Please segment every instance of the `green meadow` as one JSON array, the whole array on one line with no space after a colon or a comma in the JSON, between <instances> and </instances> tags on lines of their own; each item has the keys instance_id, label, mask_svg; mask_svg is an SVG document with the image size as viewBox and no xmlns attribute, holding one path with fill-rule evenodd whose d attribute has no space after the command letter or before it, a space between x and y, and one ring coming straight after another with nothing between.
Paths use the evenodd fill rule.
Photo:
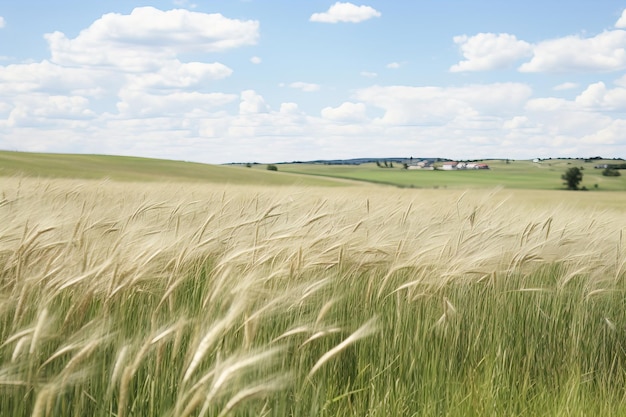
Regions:
<instances>
[{"instance_id":1,"label":"green meadow","mask_svg":"<svg viewBox=\"0 0 626 417\"><path fill-rule=\"evenodd\" d=\"M282 164L278 166L279 171L319 176L342 178L403 187L424 188L445 188L468 189L501 187L519 189L531 189L554 190L563 188L561 176L567 168L574 166L585 168L581 187L611 191L626 191L626 175L618 177L603 177L601 169L594 169L594 165L608 161L600 161L586 162L582 160L563 160L546 160L536 163L526 160L517 161L487 160L483 161L490 166L490 170L466 170L450 171L410 170L402 169L402 165L396 163L393 168L381 168L372 163L355 166L347 165L299 164Z\"/></svg>"},{"instance_id":2,"label":"green meadow","mask_svg":"<svg viewBox=\"0 0 626 417\"><path fill-rule=\"evenodd\" d=\"M318 186L335 186L341 183L336 180L297 175L277 175L266 170L261 172L252 172L233 166L220 166L188 162L123 156L30 153L0 151L0 177L19 176L45 178L57 178L106 179L129 182L135 181L144 182L202 182L226 184L289 185Z\"/></svg>"},{"instance_id":3,"label":"green meadow","mask_svg":"<svg viewBox=\"0 0 626 417\"><path fill-rule=\"evenodd\" d=\"M276 416L464 416L626 416L626 193L619 192L623 179L599 177L585 164L585 192L562 191L560 175L573 161L553 161L550 166L519 161L495 163L491 171L407 171L366 166L278 165L278 172L268 172L264 166L208 166L178 162L116 157L0 153L0 342L0 416L80 416ZM392 186L366 183L378 173ZM484 178L480 186L467 178Z\"/></svg>"}]
</instances>

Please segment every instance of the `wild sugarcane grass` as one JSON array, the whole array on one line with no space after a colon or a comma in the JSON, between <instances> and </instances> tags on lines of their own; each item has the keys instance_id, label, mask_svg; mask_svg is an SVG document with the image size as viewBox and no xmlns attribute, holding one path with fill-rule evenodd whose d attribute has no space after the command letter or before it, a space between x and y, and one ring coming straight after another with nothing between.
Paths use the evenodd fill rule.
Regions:
<instances>
[{"instance_id":1,"label":"wild sugarcane grass","mask_svg":"<svg viewBox=\"0 0 626 417\"><path fill-rule=\"evenodd\" d=\"M0 414L13 416L98 415L136 416L227 415L309 416L364 415L469 416L510 415L532 416L621 415L626 414L626 335L624 230L626 221L622 210L527 203L501 191L472 193L353 187L339 190L166 184L147 184L6 178L1 183L0 268Z\"/></svg>"}]
</instances>

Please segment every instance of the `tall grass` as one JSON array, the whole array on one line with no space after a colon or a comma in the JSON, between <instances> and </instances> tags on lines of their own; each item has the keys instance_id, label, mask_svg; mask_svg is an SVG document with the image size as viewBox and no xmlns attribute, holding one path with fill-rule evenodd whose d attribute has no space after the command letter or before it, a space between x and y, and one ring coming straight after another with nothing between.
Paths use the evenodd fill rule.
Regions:
<instances>
[{"instance_id":1,"label":"tall grass","mask_svg":"<svg viewBox=\"0 0 626 417\"><path fill-rule=\"evenodd\" d=\"M4 178L0 184L0 398L0 415L15 416L91 415L96 416L390 416L551 416L624 415L626 411L626 337L624 211L526 204L502 191L472 193L371 188L319 189L150 184Z\"/></svg>"}]
</instances>

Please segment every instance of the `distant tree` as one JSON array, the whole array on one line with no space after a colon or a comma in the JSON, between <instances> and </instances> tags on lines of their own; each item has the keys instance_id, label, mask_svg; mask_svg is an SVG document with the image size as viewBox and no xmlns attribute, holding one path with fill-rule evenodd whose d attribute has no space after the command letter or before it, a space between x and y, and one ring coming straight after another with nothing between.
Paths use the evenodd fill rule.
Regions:
<instances>
[{"instance_id":1,"label":"distant tree","mask_svg":"<svg viewBox=\"0 0 626 417\"><path fill-rule=\"evenodd\" d=\"M393 165L393 163L394 162L390 161L390 168L391 168L395 167Z\"/></svg>"},{"instance_id":2,"label":"distant tree","mask_svg":"<svg viewBox=\"0 0 626 417\"><path fill-rule=\"evenodd\" d=\"M246 163L246 165L244 165L248 168L251 168L252 166L252 164L250 163Z\"/></svg>"},{"instance_id":3,"label":"distant tree","mask_svg":"<svg viewBox=\"0 0 626 417\"><path fill-rule=\"evenodd\" d=\"M277 165L269 164L271 165L267 165L267 170L273 171L277 171L279 169L275 166Z\"/></svg>"},{"instance_id":4,"label":"distant tree","mask_svg":"<svg viewBox=\"0 0 626 417\"><path fill-rule=\"evenodd\" d=\"M578 187L583 178L583 174L581 170L577 167L570 167L566 171L561 177L564 182L564 185L566 185L568 190L578 190Z\"/></svg>"},{"instance_id":5,"label":"distant tree","mask_svg":"<svg viewBox=\"0 0 626 417\"><path fill-rule=\"evenodd\" d=\"M385 168L388 168L388 162L386 161L384 161L384 164Z\"/></svg>"},{"instance_id":6,"label":"distant tree","mask_svg":"<svg viewBox=\"0 0 626 417\"><path fill-rule=\"evenodd\" d=\"M379 167L381 167L380 161L376 161L376 165Z\"/></svg>"},{"instance_id":7,"label":"distant tree","mask_svg":"<svg viewBox=\"0 0 626 417\"><path fill-rule=\"evenodd\" d=\"M617 169L607 168L602 171L602 175L604 176L613 177L621 176L621 174Z\"/></svg>"}]
</instances>

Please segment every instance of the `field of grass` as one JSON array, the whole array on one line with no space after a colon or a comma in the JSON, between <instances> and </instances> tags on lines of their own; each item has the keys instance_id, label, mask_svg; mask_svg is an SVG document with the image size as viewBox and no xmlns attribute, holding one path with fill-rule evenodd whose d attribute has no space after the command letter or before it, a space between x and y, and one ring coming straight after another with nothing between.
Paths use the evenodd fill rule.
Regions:
<instances>
[{"instance_id":1,"label":"field of grass","mask_svg":"<svg viewBox=\"0 0 626 417\"><path fill-rule=\"evenodd\" d=\"M405 189L375 186L330 188L146 182L142 183L14 177L0 181L0 367L0 414L14 416L485 416L626 416L626 241L626 193L505 190Z\"/></svg>"},{"instance_id":2,"label":"field of grass","mask_svg":"<svg viewBox=\"0 0 626 417\"><path fill-rule=\"evenodd\" d=\"M345 184L334 179L297 175L277 175L266 170L256 171L238 166L220 166L187 162L133 157L97 155L53 154L12 152L0 151L0 177L17 176L48 178L58 178L107 179L122 181L153 182L203 182L225 184L293 185L312 186L335 186Z\"/></svg>"},{"instance_id":3,"label":"field of grass","mask_svg":"<svg viewBox=\"0 0 626 417\"><path fill-rule=\"evenodd\" d=\"M131 157L95 155L45 154L0 151L0 177L17 176L45 178L58 178L107 179L131 182L195 182L246 185L271 185L329 186L356 185L369 183L407 188L459 189L493 189L497 187L512 189L560 190L565 188L560 176L571 166L584 167L582 186L591 191L626 191L626 174L619 177L603 177L602 170L592 168L601 161L585 162L581 160L547 160L537 163L525 160L518 161L488 160L491 170L442 171L414 170L403 170L401 164L395 164L394 168L378 168L375 163L359 165L287 164L277 164L278 172L268 172L266 164L256 164L248 168L242 165L221 166L178 161Z\"/></svg>"},{"instance_id":4,"label":"field of grass","mask_svg":"<svg viewBox=\"0 0 626 417\"><path fill-rule=\"evenodd\" d=\"M564 188L561 176L570 166L584 167L582 185L591 190L626 191L626 174L619 177L602 177L602 170L593 168L599 161L585 162L581 160L547 160L537 163L525 160L517 161L487 160L491 170L430 171L426 170L404 170L400 164L395 164L393 168L379 168L373 163L356 166L346 165L302 164L281 164L278 170L310 175L342 178L404 187L423 188L452 188L456 189L501 187L516 189L536 189L555 190Z\"/></svg>"}]
</instances>

